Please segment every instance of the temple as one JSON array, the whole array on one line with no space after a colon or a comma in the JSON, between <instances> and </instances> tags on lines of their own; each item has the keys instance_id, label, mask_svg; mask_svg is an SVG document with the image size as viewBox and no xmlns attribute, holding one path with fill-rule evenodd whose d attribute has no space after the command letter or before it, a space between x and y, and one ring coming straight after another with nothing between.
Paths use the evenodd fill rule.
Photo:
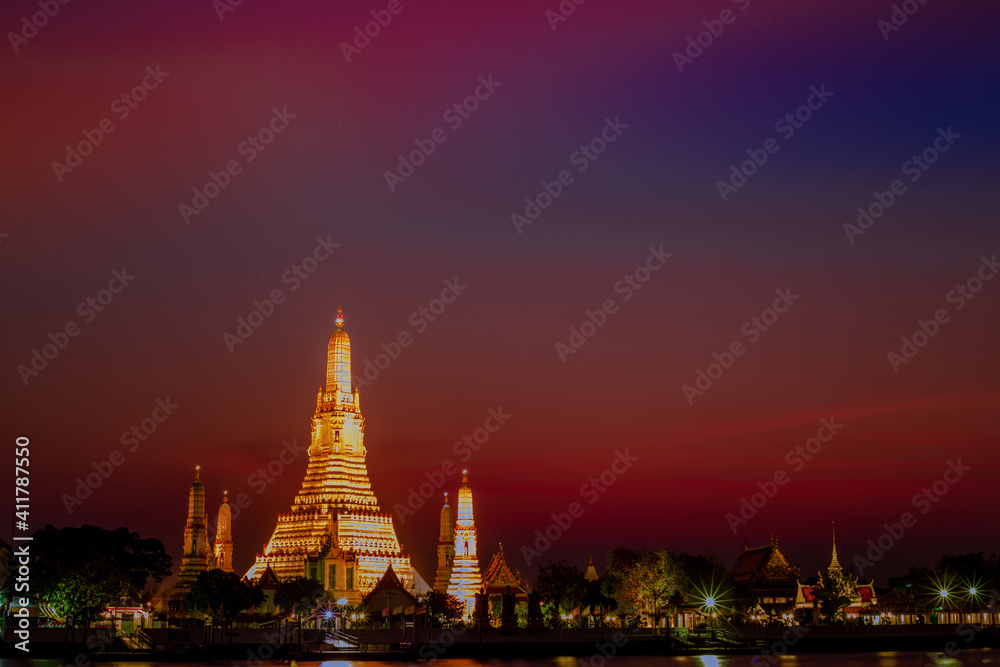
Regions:
<instances>
[{"instance_id":1,"label":"temple","mask_svg":"<svg viewBox=\"0 0 1000 667\"><path fill-rule=\"evenodd\" d=\"M196 466L194 479L189 490L188 514L184 532L184 542L180 570L172 597L181 598L188 592L200 573L214 566L214 555L209 546L207 531L208 527L208 516L206 507L204 486L200 478L200 466Z\"/></svg>"},{"instance_id":2,"label":"temple","mask_svg":"<svg viewBox=\"0 0 1000 667\"><path fill-rule=\"evenodd\" d=\"M232 560L233 544L231 536L231 512L226 495L217 515L217 530L213 548L208 536L209 520L206 506L204 485L200 478L200 466L196 466L194 479L189 490L187 521L185 525L182 557L177 582L170 591L170 597L176 610L201 572L214 568L220 568L226 571L232 571Z\"/></svg>"},{"instance_id":3,"label":"temple","mask_svg":"<svg viewBox=\"0 0 1000 667\"><path fill-rule=\"evenodd\" d=\"M468 472L463 470L462 484L459 490L458 499L457 518L455 524L454 559L452 564L450 581L447 592L465 603L465 616L471 617L475 604L475 596L482 591L482 577L479 565L476 548L477 534L473 514L473 504L472 493L468 485Z\"/></svg>"},{"instance_id":4,"label":"temple","mask_svg":"<svg viewBox=\"0 0 1000 667\"><path fill-rule=\"evenodd\" d=\"M444 493L444 505L440 514L440 525L438 545L438 566L434 586L434 590L441 592L446 592L450 583L453 563L455 554L455 534L452 510L448 502L448 494Z\"/></svg>"},{"instance_id":5,"label":"temple","mask_svg":"<svg viewBox=\"0 0 1000 667\"><path fill-rule=\"evenodd\" d=\"M228 503L228 492L224 490L224 497L223 502L218 511L216 535L214 546L215 563L218 568L228 572L233 572L232 562L233 544L231 536L231 509Z\"/></svg>"},{"instance_id":6,"label":"temple","mask_svg":"<svg viewBox=\"0 0 1000 667\"><path fill-rule=\"evenodd\" d=\"M320 388L313 417L306 475L289 512L280 514L272 536L247 573L248 578L258 580L269 567L280 580L302 575L317 580L337 598L356 603L381 580L391 565L404 588L413 589L414 579L409 557L404 554L396 535L391 516L382 514L368 476L364 440L364 423L357 388L352 388L350 340L343 328L343 314L338 308L336 327L328 342L325 386Z\"/></svg>"}]
</instances>

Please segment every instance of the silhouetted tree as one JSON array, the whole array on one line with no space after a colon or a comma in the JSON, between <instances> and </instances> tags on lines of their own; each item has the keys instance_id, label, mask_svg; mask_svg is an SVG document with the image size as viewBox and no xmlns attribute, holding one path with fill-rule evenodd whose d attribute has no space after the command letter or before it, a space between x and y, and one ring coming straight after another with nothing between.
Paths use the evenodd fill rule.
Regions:
<instances>
[{"instance_id":1,"label":"silhouetted tree","mask_svg":"<svg viewBox=\"0 0 1000 667\"><path fill-rule=\"evenodd\" d=\"M50 524L35 532L31 545L33 559L31 586L36 601L47 606L58 616L66 619L68 625L74 627L81 622L88 628L91 620L103 614L108 606L120 606L139 601L143 590L150 579L158 583L170 575L171 559L158 539L143 538L123 527L113 530L88 525L58 529Z\"/></svg>"}]
</instances>

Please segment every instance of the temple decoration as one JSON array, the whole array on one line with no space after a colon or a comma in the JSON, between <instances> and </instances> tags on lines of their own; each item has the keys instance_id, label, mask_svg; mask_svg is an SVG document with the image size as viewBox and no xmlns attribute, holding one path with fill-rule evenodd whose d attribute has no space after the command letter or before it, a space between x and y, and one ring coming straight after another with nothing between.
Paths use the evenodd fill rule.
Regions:
<instances>
[{"instance_id":1,"label":"temple decoration","mask_svg":"<svg viewBox=\"0 0 1000 667\"><path fill-rule=\"evenodd\" d=\"M232 562L233 546L231 534L231 509L228 503L228 492L224 491L223 502L218 510L216 536L214 545L215 566L227 572L233 572Z\"/></svg>"},{"instance_id":2,"label":"temple decoration","mask_svg":"<svg viewBox=\"0 0 1000 667\"><path fill-rule=\"evenodd\" d=\"M458 499L457 518L455 524L455 554L453 562L450 582L447 592L465 602L465 615L470 618L474 610L476 594L482 592L482 579L476 549L477 534L474 521L472 493L468 485L468 472L463 470L462 484L459 490Z\"/></svg>"},{"instance_id":3,"label":"temple decoration","mask_svg":"<svg viewBox=\"0 0 1000 667\"><path fill-rule=\"evenodd\" d=\"M204 486L200 478L200 466L195 467L195 478L189 489L188 512L184 533L184 542L178 579L171 597L180 600L188 592L200 573L215 566L214 554L209 546L207 531L208 527L208 518L205 502L205 493Z\"/></svg>"},{"instance_id":4,"label":"temple decoration","mask_svg":"<svg viewBox=\"0 0 1000 667\"><path fill-rule=\"evenodd\" d=\"M443 592L447 591L450 583L455 552L455 533L452 509L448 502L448 494L445 492L443 505L440 515L440 524L438 546L438 566L434 586L434 590Z\"/></svg>"},{"instance_id":5,"label":"temple decoration","mask_svg":"<svg viewBox=\"0 0 1000 667\"><path fill-rule=\"evenodd\" d=\"M338 308L337 326L328 343L325 387L320 387L313 417L306 475L289 511L280 515L272 536L247 573L248 578L257 580L269 566L280 579L303 576L319 580L336 598L359 602L365 593L371 590L391 565L406 589L413 589L414 578L409 558L403 554L390 515L382 514L368 476L364 438L364 423L358 393L351 383L350 338L343 328L344 317Z\"/></svg>"}]
</instances>

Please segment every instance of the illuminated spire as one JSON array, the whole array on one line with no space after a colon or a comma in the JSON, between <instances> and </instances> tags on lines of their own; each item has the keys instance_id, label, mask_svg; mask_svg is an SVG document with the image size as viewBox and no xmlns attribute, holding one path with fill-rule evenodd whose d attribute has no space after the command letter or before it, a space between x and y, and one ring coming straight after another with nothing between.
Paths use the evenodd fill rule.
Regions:
<instances>
[{"instance_id":1,"label":"illuminated spire","mask_svg":"<svg viewBox=\"0 0 1000 667\"><path fill-rule=\"evenodd\" d=\"M434 587L436 591L445 592L449 586L455 553L455 529L451 507L448 503L448 494L444 493L444 502L440 514L440 523L438 549L438 565Z\"/></svg>"},{"instance_id":2,"label":"illuminated spire","mask_svg":"<svg viewBox=\"0 0 1000 667\"><path fill-rule=\"evenodd\" d=\"M831 563L827 570L834 571L840 571L842 568L840 564L838 559L836 547L835 530L835 523L831 522L832 524L833 546Z\"/></svg>"},{"instance_id":3,"label":"illuminated spire","mask_svg":"<svg viewBox=\"0 0 1000 667\"><path fill-rule=\"evenodd\" d=\"M482 585L482 578L476 549L477 533L473 516L472 492L468 485L468 471L463 469L462 485L459 490L458 506L454 546L455 554L448 592L464 602L464 618L470 619L474 610L475 594L480 592Z\"/></svg>"},{"instance_id":4,"label":"illuminated spire","mask_svg":"<svg viewBox=\"0 0 1000 667\"><path fill-rule=\"evenodd\" d=\"M214 552L216 563L216 567L227 572L233 572L232 561L233 546L231 534L231 509L228 503L228 492L224 490L224 497L223 502L218 511L216 535L214 546Z\"/></svg>"},{"instance_id":5,"label":"illuminated spire","mask_svg":"<svg viewBox=\"0 0 1000 667\"><path fill-rule=\"evenodd\" d=\"M463 470L462 485L459 490L457 518L456 527L461 528L475 529L473 514L473 505L472 492L468 485L468 475L467 470Z\"/></svg>"},{"instance_id":6,"label":"illuminated spire","mask_svg":"<svg viewBox=\"0 0 1000 667\"><path fill-rule=\"evenodd\" d=\"M326 387L326 392L333 392L335 387L341 396L351 393L351 373L350 340L348 335L342 328L344 320L342 310L338 308L336 322L337 328L329 339Z\"/></svg>"}]
</instances>

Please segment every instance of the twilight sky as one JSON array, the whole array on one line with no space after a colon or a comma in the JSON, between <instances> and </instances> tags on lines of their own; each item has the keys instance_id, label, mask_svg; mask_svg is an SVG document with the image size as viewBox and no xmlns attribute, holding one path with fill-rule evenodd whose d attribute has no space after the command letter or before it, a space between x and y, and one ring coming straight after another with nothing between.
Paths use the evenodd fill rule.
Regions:
<instances>
[{"instance_id":1,"label":"twilight sky","mask_svg":"<svg viewBox=\"0 0 1000 667\"><path fill-rule=\"evenodd\" d=\"M2 5L5 157L2 163L3 434L8 447L19 434L31 437L31 524L124 526L162 541L179 560L188 486L199 463L214 511L224 489L253 499L234 522L235 566L245 572L297 490L306 464L304 452L266 484L258 475L290 441L305 445L337 306L343 307L357 374L404 331L413 342L360 390L373 488L424 579L433 580L440 494L458 488L455 475L411 516L392 509L448 460L470 468L483 564L501 541L512 565L531 578L537 569L518 552L575 500L585 509L542 558L598 559L617 544L712 553L731 565L744 542L759 546L775 531L789 560L807 575L829 562L829 521L837 521L838 550L845 565L909 510L917 521L868 573L880 580L948 552L1000 549L991 521L1000 466L996 334L1000 318L997 127L1000 6L986 2L904 2L912 15L886 1L586 2L557 22L558 1L458 2L243 2L219 16L224 1L70 3L25 29L39 3L17 0ZM118 450L120 466L68 514L65 495ZM276 290L282 300L244 342L223 338ZM785 481L745 524L726 518L775 474ZM500 409L511 417L476 451L452 448ZM170 398L172 414L138 445L121 437ZM636 460L602 492L588 485L626 451ZM32 355L68 328L72 334L45 367ZM347 48L374 13L390 19L374 38ZM420 313L455 283L464 287L432 321ZM913 500L936 482L943 497ZM13 457L4 456L0 468L11 480ZM856 228L859 206L874 214Z\"/></svg>"}]
</instances>

